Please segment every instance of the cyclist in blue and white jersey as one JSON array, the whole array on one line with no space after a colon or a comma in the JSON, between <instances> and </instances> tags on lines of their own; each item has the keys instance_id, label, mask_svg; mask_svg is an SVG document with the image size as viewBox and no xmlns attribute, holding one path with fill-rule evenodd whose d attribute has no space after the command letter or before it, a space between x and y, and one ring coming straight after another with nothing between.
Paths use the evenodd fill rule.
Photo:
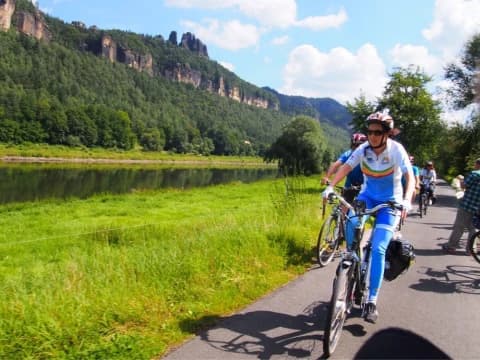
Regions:
<instances>
[{"instance_id":1,"label":"cyclist in blue and white jersey","mask_svg":"<svg viewBox=\"0 0 480 360\"><path fill-rule=\"evenodd\" d=\"M354 168L359 164L364 175L364 184L357 199L365 201L368 209L380 204L389 201L394 201L403 205L404 209L401 216L405 217L407 212L411 209L411 201L415 186L415 181L407 152L402 145L389 137L393 131L393 118L385 112L377 112L370 115L366 120L368 141L356 149L344 165L338 170L331 183L323 192L323 197L328 198L329 194L333 192L333 187L339 182ZM396 212L388 208L384 208L378 212L375 227L373 231L371 246L371 265L369 294L364 313L365 321L376 322L378 315L376 304L383 277L385 265L385 254L389 243L392 238L399 219ZM347 226L347 241L350 245L353 240L353 226ZM405 183L406 189L404 193L401 181L402 175L405 176Z\"/></svg>"},{"instance_id":2,"label":"cyclist in blue and white jersey","mask_svg":"<svg viewBox=\"0 0 480 360\"><path fill-rule=\"evenodd\" d=\"M322 181L324 184L328 184L331 176L336 173L339 168L346 162L356 148L362 144L367 141L366 135L359 133L354 133L351 137L351 148L340 155L338 159L330 165ZM359 187L363 184L363 174L361 170L360 165L358 165L347 175L344 186L344 190L341 195L348 201L346 202L352 203L355 197L357 196Z\"/></svg>"}]
</instances>

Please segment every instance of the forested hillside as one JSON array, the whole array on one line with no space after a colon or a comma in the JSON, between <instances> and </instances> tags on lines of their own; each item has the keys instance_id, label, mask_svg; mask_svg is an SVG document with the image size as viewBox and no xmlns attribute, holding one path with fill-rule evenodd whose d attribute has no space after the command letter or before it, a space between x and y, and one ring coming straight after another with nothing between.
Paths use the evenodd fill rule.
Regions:
<instances>
[{"instance_id":1,"label":"forested hillside","mask_svg":"<svg viewBox=\"0 0 480 360\"><path fill-rule=\"evenodd\" d=\"M16 143L24 142L92 146L126 149L139 145L148 150L167 150L173 152L228 155L253 154L262 155L267 147L280 135L282 127L289 122L292 112L279 109L278 93L259 88L244 81L208 57L205 46L190 35L179 44L173 31L167 41L160 36L148 36L115 30L100 30L94 27L86 28L80 24L69 24L41 13L27 0L17 0L11 28L0 33L0 141ZM328 135L332 152L338 152L346 144L347 134L344 120L338 121L336 110L326 116L320 112L314 115ZM41 39L21 33L19 21L26 19L22 12L36 14L45 24ZM186 41L193 42L194 47L188 48Z\"/></svg>"}]
</instances>

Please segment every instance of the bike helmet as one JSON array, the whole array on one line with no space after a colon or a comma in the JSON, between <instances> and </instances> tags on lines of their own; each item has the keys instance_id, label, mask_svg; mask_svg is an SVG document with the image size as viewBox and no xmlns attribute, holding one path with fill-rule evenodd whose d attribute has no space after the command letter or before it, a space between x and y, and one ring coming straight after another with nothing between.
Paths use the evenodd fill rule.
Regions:
<instances>
[{"instance_id":1,"label":"bike helmet","mask_svg":"<svg viewBox=\"0 0 480 360\"><path fill-rule=\"evenodd\" d=\"M431 161L427 161L426 164L426 166L433 166L433 162Z\"/></svg>"},{"instance_id":2,"label":"bike helmet","mask_svg":"<svg viewBox=\"0 0 480 360\"><path fill-rule=\"evenodd\" d=\"M367 136L361 133L353 133L351 137L351 146L357 146L367 141Z\"/></svg>"},{"instance_id":3,"label":"bike helmet","mask_svg":"<svg viewBox=\"0 0 480 360\"><path fill-rule=\"evenodd\" d=\"M387 111L384 110L383 112L376 112L371 114L367 117L366 124L367 127L369 124L376 123L382 125L385 131L389 131L393 129L393 118L389 115Z\"/></svg>"}]
</instances>

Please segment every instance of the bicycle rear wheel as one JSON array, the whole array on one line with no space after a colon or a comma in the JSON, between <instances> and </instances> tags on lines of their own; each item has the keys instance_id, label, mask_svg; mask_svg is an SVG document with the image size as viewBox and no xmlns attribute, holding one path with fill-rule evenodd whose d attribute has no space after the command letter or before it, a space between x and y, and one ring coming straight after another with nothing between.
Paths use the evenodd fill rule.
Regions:
<instances>
[{"instance_id":1,"label":"bicycle rear wheel","mask_svg":"<svg viewBox=\"0 0 480 360\"><path fill-rule=\"evenodd\" d=\"M468 248L471 253L472 257L478 262L480 263L480 231L477 231L468 241Z\"/></svg>"},{"instance_id":2,"label":"bicycle rear wheel","mask_svg":"<svg viewBox=\"0 0 480 360\"><path fill-rule=\"evenodd\" d=\"M316 253L319 265L323 267L328 265L332 260L338 247L339 243L339 233L340 235L338 218L335 216L330 216L323 224L318 236Z\"/></svg>"},{"instance_id":3,"label":"bicycle rear wheel","mask_svg":"<svg viewBox=\"0 0 480 360\"><path fill-rule=\"evenodd\" d=\"M423 216L424 200L425 197L423 193L421 195L420 193L419 200L419 213L421 219Z\"/></svg>"},{"instance_id":4,"label":"bicycle rear wheel","mask_svg":"<svg viewBox=\"0 0 480 360\"><path fill-rule=\"evenodd\" d=\"M429 200L430 202L429 196L426 195L424 198L424 204L423 208L424 214L425 215L427 214L427 210L429 205Z\"/></svg>"},{"instance_id":5,"label":"bicycle rear wheel","mask_svg":"<svg viewBox=\"0 0 480 360\"><path fill-rule=\"evenodd\" d=\"M340 263L337 269L337 273L334 281L332 295L329 306L324 331L323 344L324 356L328 357L334 352L338 344L350 306L351 287L349 287L350 279L350 266Z\"/></svg>"}]
</instances>

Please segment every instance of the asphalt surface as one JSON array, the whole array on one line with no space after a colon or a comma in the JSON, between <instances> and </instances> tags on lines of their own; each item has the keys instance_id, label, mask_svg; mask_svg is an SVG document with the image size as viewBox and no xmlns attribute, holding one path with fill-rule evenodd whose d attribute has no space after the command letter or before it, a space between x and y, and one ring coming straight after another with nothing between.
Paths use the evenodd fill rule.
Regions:
<instances>
[{"instance_id":1,"label":"asphalt surface","mask_svg":"<svg viewBox=\"0 0 480 360\"><path fill-rule=\"evenodd\" d=\"M480 329L480 264L465 254L466 232L456 254L444 254L440 246L447 241L456 213L456 200L453 190L443 181L437 187L438 201L422 219L415 212L409 216L402 230L403 237L415 244L416 261L409 271L392 282L383 282L378 301L379 318L376 324L366 323L356 311L347 319L339 344L331 359L376 358L424 358L480 359L480 340L476 337ZM183 359L324 359L322 341L324 324L334 273L338 259L325 268L314 266L307 273L234 315L223 318L216 327L201 333L163 358L168 360Z\"/></svg>"}]
</instances>

